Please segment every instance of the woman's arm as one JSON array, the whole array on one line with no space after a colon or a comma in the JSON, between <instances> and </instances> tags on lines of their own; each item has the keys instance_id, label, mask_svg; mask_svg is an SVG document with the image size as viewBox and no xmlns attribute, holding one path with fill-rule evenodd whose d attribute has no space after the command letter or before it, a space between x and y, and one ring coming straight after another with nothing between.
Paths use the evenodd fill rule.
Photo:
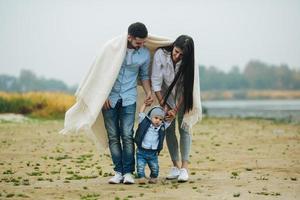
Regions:
<instances>
[{"instance_id":1,"label":"woman's arm","mask_svg":"<svg viewBox=\"0 0 300 200\"><path fill-rule=\"evenodd\" d=\"M183 102L183 96L181 96L176 105L174 109L173 110L177 113L179 109Z\"/></svg>"},{"instance_id":2,"label":"woman's arm","mask_svg":"<svg viewBox=\"0 0 300 200\"><path fill-rule=\"evenodd\" d=\"M161 87L163 82L163 75L162 71L163 65L162 59L163 59L162 51L163 50L159 49L155 52L153 59L152 68L151 80L152 88L156 95L157 99L160 101L162 98L162 96L160 92L161 91ZM160 94L156 94L157 92ZM160 96L157 96L158 95Z\"/></svg>"},{"instance_id":3,"label":"woman's arm","mask_svg":"<svg viewBox=\"0 0 300 200\"><path fill-rule=\"evenodd\" d=\"M171 109L167 111L166 119L167 121L171 121L175 118L180 107L183 101L183 97L181 97L174 108L171 108Z\"/></svg>"},{"instance_id":4,"label":"woman's arm","mask_svg":"<svg viewBox=\"0 0 300 200\"><path fill-rule=\"evenodd\" d=\"M161 107L162 105L163 107L163 101L164 103L163 95L162 97L161 91L156 91L155 94L158 101Z\"/></svg>"}]
</instances>

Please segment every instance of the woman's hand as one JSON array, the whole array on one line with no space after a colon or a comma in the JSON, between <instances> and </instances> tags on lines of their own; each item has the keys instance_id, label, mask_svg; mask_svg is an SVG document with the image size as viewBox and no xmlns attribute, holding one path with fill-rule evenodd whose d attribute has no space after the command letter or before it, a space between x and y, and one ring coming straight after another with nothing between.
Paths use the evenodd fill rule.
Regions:
<instances>
[{"instance_id":1,"label":"woman's hand","mask_svg":"<svg viewBox=\"0 0 300 200\"><path fill-rule=\"evenodd\" d=\"M176 116L177 112L173 109L169 110L168 109L165 119L167 121L172 121Z\"/></svg>"}]
</instances>

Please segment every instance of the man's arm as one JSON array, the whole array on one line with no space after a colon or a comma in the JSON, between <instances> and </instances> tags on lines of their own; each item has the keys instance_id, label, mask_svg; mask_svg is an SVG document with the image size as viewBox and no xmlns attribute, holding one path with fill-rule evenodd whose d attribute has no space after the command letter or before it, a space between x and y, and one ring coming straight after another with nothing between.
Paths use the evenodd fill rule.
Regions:
<instances>
[{"instance_id":1,"label":"man's arm","mask_svg":"<svg viewBox=\"0 0 300 200\"><path fill-rule=\"evenodd\" d=\"M144 90L146 97L144 103L147 105L145 106L150 106L153 102L153 98L150 84L150 80L148 79L146 80L142 80L142 86Z\"/></svg>"},{"instance_id":2,"label":"man's arm","mask_svg":"<svg viewBox=\"0 0 300 200\"><path fill-rule=\"evenodd\" d=\"M150 52L148 52L147 59L145 63L140 67L140 77L142 84L142 86L144 90L146 97L144 101L144 103L147 105L145 106L150 106L153 102L153 100L151 86L149 78L149 74L150 56Z\"/></svg>"}]
</instances>

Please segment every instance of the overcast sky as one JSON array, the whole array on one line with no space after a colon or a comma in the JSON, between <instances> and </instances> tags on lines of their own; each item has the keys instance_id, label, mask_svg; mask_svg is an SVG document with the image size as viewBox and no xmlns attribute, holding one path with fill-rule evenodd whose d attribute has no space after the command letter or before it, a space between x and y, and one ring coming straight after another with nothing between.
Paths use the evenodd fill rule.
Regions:
<instances>
[{"instance_id":1,"label":"overcast sky","mask_svg":"<svg viewBox=\"0 0 300 200\"><path fill-rule=\"evenodd\" d=\"M75 84L79 82L87 71L100 48L105 41L126 31L129 24L138 21L144 22L147 26L150 33L175 39L179 34L188 34L194 38L199 64L207 66L214 66L227 72L232 66L244 67L247 62L252 59L258 59L269 64L288 64L290 67L300 69L300 0L177 0L151 0L147 1L129 0L0 0L0 74L5 74L18 76L21 69L30 69L38 75L47 78L56 78L64 81L68 84Z\"/></svg>"}]
</instances>

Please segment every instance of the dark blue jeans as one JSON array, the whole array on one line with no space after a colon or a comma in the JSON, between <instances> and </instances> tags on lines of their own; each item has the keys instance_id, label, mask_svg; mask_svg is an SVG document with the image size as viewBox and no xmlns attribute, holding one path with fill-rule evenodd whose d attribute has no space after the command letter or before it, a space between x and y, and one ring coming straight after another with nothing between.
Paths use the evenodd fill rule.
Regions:
<instances>
[{"instance_id":1,"label":"dark blue jeans","mask_svg":"<svg viewBox=\"0 0 300 200\"><path fill-rule=\"evenodd\" d=\"M135 160L134 159L134 146L133 135L134 131L133 131L135 116L136 106L135 102L134 104L122 107L122 101L118 101L115 107L107 110L102 110L104 121L105 127L107 131L109 142L109 148L111 153L112 159L114 166L114 170L123 174L130 173L134 171Z\"/></svg>"},{"instance_id":2,"label":"dark blue jeans","mask_svg":"<svg viewBox=\"0 0 300 200\"><path fill-rule=\"evenodd\" d=\"M138 178L144 178L145 176L145 167L147 163L151 171L150 176L152 178L157 178L159 174L158 156L158 152L155 150L148 150L140 148L138 148L136 153L137 163L136 168L137 166L137 172Z\"/></svg>"}]
</instances>

